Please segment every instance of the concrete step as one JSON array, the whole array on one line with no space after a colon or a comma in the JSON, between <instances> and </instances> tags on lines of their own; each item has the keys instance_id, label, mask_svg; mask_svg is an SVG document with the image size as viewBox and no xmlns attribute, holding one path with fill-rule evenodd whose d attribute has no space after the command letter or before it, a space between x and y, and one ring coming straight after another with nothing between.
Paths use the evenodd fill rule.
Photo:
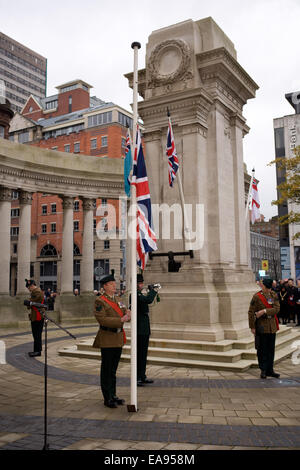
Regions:
<instances>
[{"instance_id":1,"label":"concrete step","mask_svg":"<svg viewBox=\"0 0 300 470\"><path fill-rule=\"evenodd\" d=\"M193 367L197 368L230 371L244 371L252 367L257 367L257 357L253 339L254 338L250 337L243 340L235 341L228 340L216 343L202 342L182 340L174 340L154 338L150 340L150 344L148 352L148 363L151 364L181 367ZM294 341L300 340L300 333L299 329L287 327L282 327L277 334L276 343L275 364L293 353L294 349L291 347ZM92 345L95 337L82 340L74 346L65 348L59 350L59 354L63 356L100 360L101 356L100 350L94 349ZM127 343L123 348L121 361L130 361L130 337L127 336Z\"/></svg>"}]
</instances>

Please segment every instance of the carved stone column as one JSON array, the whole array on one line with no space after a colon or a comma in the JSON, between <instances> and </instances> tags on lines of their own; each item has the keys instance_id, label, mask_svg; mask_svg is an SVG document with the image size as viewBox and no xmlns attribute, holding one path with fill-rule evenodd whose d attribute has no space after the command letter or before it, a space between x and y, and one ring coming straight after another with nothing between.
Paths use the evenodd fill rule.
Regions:
<instances>
[{"instance_id":1,"label":"carved stone column","mask_svg":"<svg viewBox=\"0 0 300 470\"><path fill-rule=\"evenodd\" d=\"M0 295L9 295L9 288L10 260L10 242L11 200L11 189L0 187L0 218L1 222L0 227L0 236L1 258L0 283Z\"/></svg>"},{"instance_id":2,"label":"carved stone column","mask_svg":"<svg viewBox=\"0 0 300 470\"><path fill-rule=\"evenodd\" d=\"M62 204L64 213L63 214L63 228L62 245L61 278L61 293L73 294L73 252L74 248L73 233L73 219L74 197L60 196L64 202Z\"/></svg>"},{"instance_id":3,"label":"carved stone column","mask_svg":"<svg viewBox=\"0 0 300 470\"><path fill-rule=\"evenodd\" d=\"M83 215L84 221L83 236L82 257L80 273L80 293L91 293L93 290L93 275L94 267L93 244L93 214L94 204L93 206L94 199L87 199L83 198Z\"/></svg>"},{"instance_id":4,"label":"carved stone column","mask_svg":"<svg viewBox=\"0 0 300 470\"><path fill-rule=\"evenodd\" d=\"M17 285L17 294L28 294L28 291L25 285L25 279L30 278L30 266L31 244L31 214L32 194L28 192L24 191L20 191L19 194L20 209L19 224L18 253L18 262Z\"/></svg>"}]
</instances>

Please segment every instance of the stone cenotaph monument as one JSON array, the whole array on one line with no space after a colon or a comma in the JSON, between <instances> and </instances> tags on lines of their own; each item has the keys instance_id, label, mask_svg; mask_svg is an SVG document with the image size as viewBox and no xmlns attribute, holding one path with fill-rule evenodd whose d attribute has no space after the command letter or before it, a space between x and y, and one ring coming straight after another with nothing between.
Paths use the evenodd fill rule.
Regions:
<instances>
[{"instance_id":1,"label":"stone cenotaph monument","mask_svg":"<svg viewBox=\"0 0 300 470\"><path fill-rule=\"evenodd\" d=\"M143 122L143 132L146 164L154 216L154 227L158 240L158 250L147 264L144 276L146 284L158 282L163 286L160 292L161 302L152 308L152 337L218 342L227 339L235 340L249 336L248 317L247 313L251 297L256 290L253 273L248 263L249 256L249 224L245 219L245 200L243 146L243 137L250 131L243 116L243 107L249 98L254 98L258 87L238 62L234 45L211 17L196 21L189 20L155 31L149 36L146 52L146 67L138 73L138 91L143 100L138 102L138 113ZM179 188L176 179L173 188L169 188L166 149L168 122L168 109L171 117L181 176L183 192L191 231L193 235L192 241L188 246L183 238L178 236L178 224L183 227L181 206L179 213L175 209L180 202ZM167 252L173 252L175 261L182 264L178 272L170 272ZM174 222L169 237L164 231L167 215ZM132 86L133 74L127 74L130 86Z\"/></svg>"}]
</instances>

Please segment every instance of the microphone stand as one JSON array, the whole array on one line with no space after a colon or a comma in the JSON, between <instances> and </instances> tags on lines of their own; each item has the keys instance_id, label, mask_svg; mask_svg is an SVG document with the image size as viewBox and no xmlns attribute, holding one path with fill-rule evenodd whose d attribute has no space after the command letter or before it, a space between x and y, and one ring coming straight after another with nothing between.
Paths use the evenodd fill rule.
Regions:
<instances>
[{"instance_id":1,"label":"microphone stand","mask_svg":"<svg viewBox=\"0 0 300 470\"><path fill-rule=\"evenodd\" d=\"M46 451L49 450L49 445L47 441L47 380L48 376L47 353L47 326L49 320L59 328L64 331L71 337L75 340L77 338L64 328L59 325L51 318L45 313L43 313L44 320L45 334L45 350L44 373L44 446L42 450ZM43 304L43 308L48 308L48 306Z\"/></svg>"}]
</instances>

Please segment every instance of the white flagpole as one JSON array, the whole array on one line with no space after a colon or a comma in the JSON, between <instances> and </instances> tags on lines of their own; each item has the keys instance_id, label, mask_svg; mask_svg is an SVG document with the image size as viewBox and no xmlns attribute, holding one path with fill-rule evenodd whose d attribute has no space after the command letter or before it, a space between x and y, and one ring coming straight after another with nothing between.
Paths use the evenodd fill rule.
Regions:
<instances>
[{"instance_id":1,"label":"white flagpole","mask_svg":"<svg viewBox=\"0 0 300 470\"><path fill-rule=\"evenodd\" d=\"M191 235L188 220L187 212L186 211L185 202L182 183L180 169L178 168L176 176L178 179L178 183L181 202L183 214L184 230L185 250L190 251Z\"/></svg>"},{"instance_id":2,"label":"white flagpole","mask_svg":"<svg viewBox=\"0 0 300 470\"><path fill-rule=\"evenodd\" d=\"M136 247L136 186L131 184L131 234L130 232L131 240L131 404L127 406L129 412L137 412L137 270ZM136 150L137 119L138 107L137 108L138 94L138 50L141 48L141 44L137 42L133 42L131 46L134 51L134 66L133 89L133 131L134 135L133 144L133 152L132 160L133 162Z\"/></svg>"},{"instance_id":3,"label":"white flagpole","mask_svg":"<svg viewBox=\"0 0 300 470\"><path fill-rule=\"evenodd\" d=\"M252 174L249 188L247 201L245 215L245 221L246 223L249 211L250 201L251 203L252 187L253 182L254 178L255 170L253 167Z\"/></svg>"}]
</instances>

